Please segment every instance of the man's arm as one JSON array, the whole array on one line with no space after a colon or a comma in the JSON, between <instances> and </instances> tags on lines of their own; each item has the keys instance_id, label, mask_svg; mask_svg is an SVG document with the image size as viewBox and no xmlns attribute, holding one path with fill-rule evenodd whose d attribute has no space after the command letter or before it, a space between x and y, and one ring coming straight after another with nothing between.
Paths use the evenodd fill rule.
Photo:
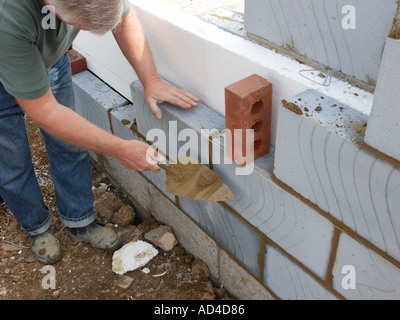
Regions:
<instances>
[{"instance_id":1,"label":"man's arm","mask_svg":"<svg viewBox=\"0 0 400 320\"><path fill-rule=\"evenodd\" d=\"M197 106L199 99L190 93L183 89L177 88L161 80L156 68L148 43L139 20L136 15L132 7L129 14L122 20L120 24L113 32L115 38L124 55L135 70L146 91L146 99L152 113L160 120L162 115L157 103L169 102L170 103L186 109Z\"/></svg>"},{"instance_id":2,"label":"man's arm","mask_svg":"<svg viewBox=\"0 0 400 320\"><path fill-rule=\"evenodd\" d=\"M152 154L148 144L134 140L124 140L109 133L88 121L75 112L68 108L59 104L54 97L49 89L45 95L37 99L29 100L17 99L18 103L28 116L38 124L43 129L50 134L62 140L74 145L93 151L109 155L118 159L127 167L133 170L138 171L150 170L158 173L160 169L153 160L158 161L164 161L162 157L159 158Z\"/></svg>"}]
</instances>

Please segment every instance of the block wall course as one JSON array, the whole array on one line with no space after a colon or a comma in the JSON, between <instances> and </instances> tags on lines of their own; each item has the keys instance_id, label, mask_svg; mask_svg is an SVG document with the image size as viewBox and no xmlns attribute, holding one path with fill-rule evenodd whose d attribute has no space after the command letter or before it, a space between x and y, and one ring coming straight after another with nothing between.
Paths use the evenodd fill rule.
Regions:
<instances>
[{"instance_id":1,"label":"block wall course","mask_svg":"<svg viewBox=\"0 0 400 320\"><path fill-rule=\"evenodd\" d=\"M346 226L394 258L400 261L400 244L398 240L400 235L400 200L397 195L400 189L400 171L393 166L361 148L367 120L363 114L353 114L353 109L314 91L309 90L291 99L280 109L278 143L276 148L274 172L277 178ZM301 116L286 106L294 105L302 110Z\"/></svg>"},{"instance_id":2,"label":"block wall course","mask_svg":"<svg viewBox=\"0 0 400 320\"><path fill-rule=\"evenodd\" d=\"M201 139L208 140L200 134L202 128L215 128L221 134L212 139L212 166L226 184L235 193L236 199L228 202L223 206L218 203L206 203L180 198L179 203L182 209L226 248L254 274L259 275L258 255L261 251L259 236L267 237L276 242L296 258L304 263L320 277L324 277L329 260L331 241L333 234L333 225L308 206L286 192L273 182L271 173L273 169L273 153L257 159L252 175L236 175L236 169L240 167L233 163L227 163L224 151L223 129L226 121L214 111L204 106L192 110L193 114L177 109L165 104L162 106L164 117L161 123L152 117L146 104L137 95L143 96L140 83L132 83L132 91L134 96L133 100L140 101L140 112L147 113L139 116L138 123L142 122L141 133L145 135L154 126L162 127L165 132L169 132L168 123L172 120L178 121L180 129L191 128L195 130ZM201 159L209 160L209 147L203 147ZM239 234L248 234L243 239Z\"/></svg>"},{"instance_id":3,"label":"block wall course","mask_svg":"<svg viewBox=\"0 0 400 320\"><path fill-rule=\"evenodd\" d=\"M253 274L256 278L260 278L261 272L259 262L259 256L261 249L261 236L247 224L237 216L233 214L223 206L221 204L209 202L201 202L189 199L179 198L180 208L191 217L195 221L211 236L230 253Z\"/></svg>"},{"instance_id":4,"label":"block wall course","mask_svg":"<svg viewBox=\"0 0 400 320\"><path fill-rule=\"evenodd\" d=\"M318 276L323 278L328 264L333 232L333 225L310 207L283 189L274 182L270 173L256 167L254 173L248 176L236 176L235 171L235 165L214 164L214 168L231 188L237 199L226 202L231 208L269 239L274 242L298 260L302 262Z\"/></svg>"},{"instance_id":5,"label":"block wall course","mask_svg":"<svg viewBox=\"0 0 400 320\"><path fill-rule=\"evenodd\" d=\"M398 272L398 264L388 253L383 254L365 235L357 237L359 223L354 216L353 222L354 232L339 219L333 218L305 197L297 194L295 189L278 181L274 173L281 150L272 149L269 154L256 160L250 175L237 175L235 170L241 167L233 163L218 162L218 157L224 157L224 140L225 118L216 113L215 117L208 107L203 105L188 112L167 104L161 106L164 116L163 121L157 121L150 113L144 100L143 89L137 82L131 85L133 106L111 92L103 100L101 91L86 88L91 85L97 87L102 81L96 83L88 74L85 80L83 75L74 78L80 112L115 134L128 138L143 139L148 131L155 127L167 132L171 121L175 121L177 132L190 128L197 133L198 156L202 161L213 160L210 165L234 192L237 199L224 203L209 203L174 197L165 192L163 175L149 175L131 172L123 167L118 160L100 155L93 155L97 162L103 165L117 184L123 187L129 197L139 202L143 212L154 215L163 222L176 228L182 242L187 241L190 248L204 258L217 278L224 279L240 296L242 290L227 280L229 272L221 269L222 259L233 268L239 267L246 271L239 277L249 276L253 281L239 280L254 284L254 291L244 284L242 294L250 299L252 294L261 299L354 299L367 297L365 293L345 292L341 286L342 274L339 267L345 263L354 263L356 270L375 276L375 270L382 268L390 273L384 280L389 282ZM388 189L386 217L378 221L385 233L383 242L392 248L397 234L390 222L396 223L396 216L391 217L389 207L400 207L397 198L393 196L397 189L397 172L389 167L378 166L372 175L374 181L381 175L389 178L381 180L372 190ZM330 133L321 136L323 141L331 140L330 134L340 135L340 139L350 141L342 145L342 150L351 150L355 144L359 150L363 135L359 133L360 125L352 115L351 140L344 139L348 131L337 129L342 136L335 132L333 123ZM312 117L300 116L284 107L284 109L299 118L287 122L290 127L300 118L320 126L320 122ZM364 282L374 284L377 290L389 287L375 284L379 279L378 274L376 279L359 282L361 289ZM203 128L215 130L216 135L211 138L201 134ZM353 250L360 253L364 250L369 253L360 255L360 259L351 259ZM389 298L397 296L397 284L393 283L395 291L382 295ZM200 235L186 233L189 225L195 230L202 230ZM384 205L379 195L373 197L382 209ZM342 168L347 172L352 167L345 163ZM142 187L137 189L134 181L141 181ZM199 251L204 241L208 250ZM365 230L369 230L369 222L364 219ZM335 151L326 149L326 154L335 155ZM187 141L178 141L178 146L184 146ZM362 169L356 176L364 176ZM287 102L298 102L297 97ZM288 137L282 140L289 143ZM354 205L349 201L348 208ZM378 164L376 159L371 163ZM372 264L368 259L373 257ZM363 158L362 154L355 158ZM367 189L373 185L368 183ZM290 158L293 164L295 158Z\"/></svg>"},{"instance_id":6,"label":"block wall course","mask_svg":"<svg viewBox=\"0 0 400 320\"><path fill-rule=\"evenodd\" d=\"M343 298L334 293L302 268L291 260L286 257L282 252L271 246L267 246L267 254L265 258L265 266L264 281L269 289L281 300L340 300Z\"/></svg>"},{"instance_id":7,"label":"block wall course","mask_svg":"<svg viewBox=\"0 0 400 320\"><path fill-rule=\"evenodd\" d=\"M133 200L142 218L152 215L161 222L171 226L179 242L192 254L206 262L215 280L226 282L225 287L237 297L242 299L263 300L271 300L276 298L241 265L236 262L234 256L230 254L219 244L193 219L179 208L174 200L168 197L159 186L163 181L162 175L147 176L143 173L135 172L124 167L118 160L111 157L91 152L91 158L98 166L108 174L112 182L122 188L129 198ZM106 109L107 112L99 112L98 114L110 120L111 124L105 127L113 127L112 133L127 139L142 139L143 137L137 130L136 125L138 108L126 103L115 105L110 102L119 99L116 92L110 90L108 99L103 99L97 91L92 91L85 88L87 81L96 87L101 86L103 82L89 74L74 77L74 84L77 95L78 111L87 114L86 108L91 109ZM241 251L240 247L244 242L238 241L229 242L230 247L235 253ZM252 229L237 218L236 225L242 224L242 230ZM231 280L232 274L242 283L238 289L236 282ZM93 120L95 124L106 122L104 119L94 117ZM231 231L226 234L225 240L234 235ZM231 222L233 217L227 217L224 211L224 217ZM250 256L255 251L249 250ZM158 184L155 176L159 177ZM109 104L115 107L110 108Z\"/></svg>"}]
</instances>

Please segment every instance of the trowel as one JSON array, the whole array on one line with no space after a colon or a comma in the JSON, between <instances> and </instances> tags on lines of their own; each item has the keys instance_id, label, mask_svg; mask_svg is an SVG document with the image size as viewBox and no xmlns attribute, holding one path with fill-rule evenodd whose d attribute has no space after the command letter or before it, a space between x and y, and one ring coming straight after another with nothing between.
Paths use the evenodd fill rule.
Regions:
<instances>
[{"instance_id":1,"label":"trowel","mask_svg":"<svg viewBox=\"0 0 400 320\"><path fill-rule=\"evenodd\" d=\"M197 159L187 157L183 160L182 158L178 160L176 164L171 163L168 165L158 163L159 166L166 171L166 182L167 192L182 197L201 201L220 202L236 199L233 193L222 180L218 174L218 173L208 168L206 165L199 163Z\"/></svg>"}]
</instances>

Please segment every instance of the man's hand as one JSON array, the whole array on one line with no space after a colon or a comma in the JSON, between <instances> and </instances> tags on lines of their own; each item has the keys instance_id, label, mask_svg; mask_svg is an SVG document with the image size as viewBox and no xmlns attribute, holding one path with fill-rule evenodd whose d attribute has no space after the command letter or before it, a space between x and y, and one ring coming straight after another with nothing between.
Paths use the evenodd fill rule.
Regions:
<instances>
[{"instance_id":1,"label":"man's hand","mask_svg":"<svg viewBox=\"0 0 400 320\"><path fill-rule=\"evenodd\" d=\"M165 160L165 158L156 151L150 146L146 143L135 140L127 140L123 143L126 144L121 148L120 153L118 157L123 164L127 167L135 171L141 172L144 171L149 170L156 173L160 172L160 167L156 164Z\"/></svg>"},{"instance_id":2,"label":"man's hand","mask_svg":"<svg viewBox=\"0 0 400 320\"><path fill-rule=\"evenodd\" d=\"M162 114L157 104L167 102L185 109L197 106L199 99L183 89L177 88L161 80L155 65L151 51L139 20L133 8L132 7L127 16L123 18L120 24L113 32L115 38L122 52L134 69L145 89L146 95L146 100L149 107L154 116L158 119L162 119Z\"/></svg>"},{"instance_id":3,"label":"man's hand","mask_svg":"<svg viewBox=\"0 0 400 320\"><path fill-rule=\"evenodd\" d=\"M195 96L187 91L183 89L177 88L165 82L160 79L154 79L145 84L146 100L149 107L152 113L158 120L162 120L162 114L160 109L157 104L167 102L185 109L189 109L198 105L199 99Z\"/></svg>"}]
</instances>

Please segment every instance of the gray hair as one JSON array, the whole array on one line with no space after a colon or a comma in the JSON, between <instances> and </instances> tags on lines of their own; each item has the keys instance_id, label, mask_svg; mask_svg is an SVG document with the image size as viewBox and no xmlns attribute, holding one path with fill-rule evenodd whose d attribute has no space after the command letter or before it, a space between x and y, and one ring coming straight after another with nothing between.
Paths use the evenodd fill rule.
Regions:
<instances>
[{"instance_id":1,"label":"gray hair","mask_svg":"<svg viewBox=\"0 0 400 320\"><path fill-rule=\"evenodd\" d=\"M82 25L87 30L96 34L103 34L116 28L122 17L124 6L124 0L49 0L49 2L55 9L57 14L65 21L69 23Z\"/></svg>"}]
</instances>

